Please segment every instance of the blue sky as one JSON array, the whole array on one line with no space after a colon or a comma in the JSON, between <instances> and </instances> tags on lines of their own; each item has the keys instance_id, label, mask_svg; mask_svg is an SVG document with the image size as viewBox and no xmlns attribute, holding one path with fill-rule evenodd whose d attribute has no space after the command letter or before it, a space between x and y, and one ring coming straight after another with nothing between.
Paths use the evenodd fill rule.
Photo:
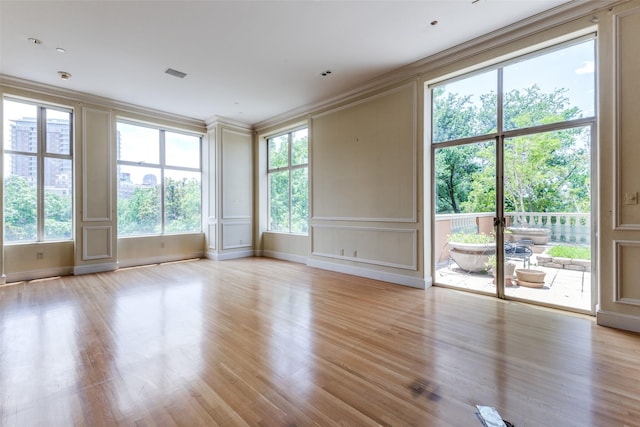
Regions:
<instances>
[{"instance_id":1,"label":"blue sky","mask_svg":"<svg viewBox=\"0 0 640 427\"><path fill-rule=\"evenodd\" d=\"M546 93L562 88L569 89L565 95L570 99L571 106L577 106L582 112L583 117L589 117L595 115L595 65L594 40L590 40L538 56L527 58L504 67L504 91L526 88L536 84ZM445 93L474 94L474 101L479 101L479 95L483 93L495 92L497 85L496 71L492 70L469 78L451 82L445 85Z\"/></svg>"}]
</instances>

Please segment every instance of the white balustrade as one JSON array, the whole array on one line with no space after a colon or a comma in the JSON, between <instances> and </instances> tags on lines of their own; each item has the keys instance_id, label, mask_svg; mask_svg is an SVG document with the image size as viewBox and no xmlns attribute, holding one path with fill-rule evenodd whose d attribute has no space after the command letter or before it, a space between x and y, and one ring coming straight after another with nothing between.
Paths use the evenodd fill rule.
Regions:
<instances>
[{"instance_id":1,"label":"white balustrade","mask_svg":"<svg viewBox=\"0 0 640 427\"><path fill-rule=\"evenodd\" d=\"M582 244L586 245L590 244L590 240L591 220L590 213L576 213L566 212L556 213L534 212L512 213L505 213L505 217L509 219L509 224L518 227L529 227L546 228L551 230L551 242L558 243ZM451 233L463 232L468 233L474 233L478 232L477 217L494 216L490 213L470 213L468 214L448 214L436 215L436 221L450 220L451 224Z\"/></svg>"}]
</instances>

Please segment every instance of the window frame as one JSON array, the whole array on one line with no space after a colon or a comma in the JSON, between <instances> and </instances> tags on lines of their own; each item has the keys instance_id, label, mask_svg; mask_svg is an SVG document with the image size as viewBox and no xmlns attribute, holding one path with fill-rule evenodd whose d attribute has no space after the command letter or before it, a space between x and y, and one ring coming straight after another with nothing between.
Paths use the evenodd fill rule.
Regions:
<instances>
[{"instance_id":1,"label":"window frame","mask_svg":"<svg viewBox=\"0 0 640 427\"><path fill-rule=\"evenodd\" d=\"M307 232L292 232L292 209L293 205L292 196L292 175L294 170L307 168L307 189L309 181L309 128L306 124L294 128L265 137L267 148L267 154L266 158L267 170L267 232L300 235L309 235L309 215L307 215ZM287 230L275 230L271 228L271 174L288 171L288 223ZM287 165L282 167L270 168L271 160L270 140L278 138L287 135L288 142ZM307 162L294 165L292 164L293 156L293 134L302 130L307 130ZM307 191L307 205L309 202L309 191Z\"/></svg>"},{"instance_id":2,"label":"window frame","mask_svg":"<svg viewBox=\"0 0 640 427\"><path fill-rule=\"evenodd\" d=\"M7 154L12 155L32 156L36 158L36 240L26 240L6 241L6 235L3 231L3 244L10 245L19 244L59 242L73 241L75 237L75 206L74 141L74 121L75 117L74 108L40 101L9 96L3 96L1 102L8 101L36 107L36 151L32 152L9 149L5 147L4 135L2 135L3 153L3 163ZM45 167L46 159L71 160L71 232L69 239L46 239L45 232ZM69 114L69 154L51 153L47 152L47 110L53 110ZM3 228L4 226L4 202L3 204ZM3 177L3 188L4 184L4 170ZM3 114L5 113L3 104Z\"/></svg>"},{"instance_id":3,"label":"window frame","mask_svg":"<svg viewBox=\"0 0 640 427\"><path fill-rule=\"evenodd\" d=\"M203 232L202 220L203 216L202 208L203 204L202 180L203 174L203 135L195 132L156 125L137 121L125 118L116 118L116 133L119 124L139 127L158 131L158 139L159 163L152 163L120 159L120 153L117 149L116 160L116 167L119 172L119 166L144 167L159 170L160 202L160 233L140 233L120 235L120 229L118 226L118 238L130 238L169 235L191 234ZM196 172L200 175L200 228L196 231L166 232L165 188L165 170L171 171ZM167 165L166 160L166 132L198 138L199 168L181 166ZM119 202L120 177L118 172L117 197ZM117 213L115 221L119 222L119 217Z\"/></svg>"}]
</instances>

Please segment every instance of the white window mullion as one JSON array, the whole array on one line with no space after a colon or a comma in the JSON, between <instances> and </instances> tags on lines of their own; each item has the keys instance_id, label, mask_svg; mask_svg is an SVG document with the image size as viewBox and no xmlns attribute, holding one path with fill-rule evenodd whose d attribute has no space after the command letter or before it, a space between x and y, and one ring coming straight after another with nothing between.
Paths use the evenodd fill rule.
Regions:
<instances>
[{"instance_id":1,"label":"white window mullion","mask_svg":"<svg viewBox=\"0 0 640 427\"><path fill-rule=\"evenodd\" d=\"M292 155L293 147L292 149L293 137L292 132L289 132L288 137L288 176L289 174L288 183L289 199L288 220L288 232L291 233L292 227L292 210L293 206L292 199L292 162L293 160Z\"/></svg>"},{"instance_id":2,"label":"white window mullion","mask_svg":"<svg viewBox=\"0 0 640 427\"><path fill-rule=\"evenodd\" d=\"M165 234L165 181L164 176L166 160L165 157L165 131L161 129L159 133L160 143L160 199L161 227L161 234Z\"/></svg>"},{"instance_id":3,"label":"white window mullion","mask_svg":"<svg viewBox=\"0 0 640 427\"><path fill-rule=\"evenodd\" d=\"M36 238L39 242L44 241L45 233L45 228L44 224L45 220L45 202L44 204L45 195L44 182L45 184L44 169L44 154L46 151L46 107L38 107L37 118L36 116L37 139L37 153L36 160L37 164L36 213L37 218L36 223L37 230L36 233Z\"/></svg>"}]
</instances>

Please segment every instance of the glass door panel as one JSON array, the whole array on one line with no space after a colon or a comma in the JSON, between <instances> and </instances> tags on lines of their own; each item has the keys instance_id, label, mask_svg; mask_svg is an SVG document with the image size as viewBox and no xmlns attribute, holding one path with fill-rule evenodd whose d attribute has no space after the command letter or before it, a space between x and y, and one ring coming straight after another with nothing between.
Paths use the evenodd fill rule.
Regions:
<instances>
[{"instance_id":1,"label":"glass door panel","mask_svg":"<svg viewBox=\"0 0 640 427\"><path fill-rule=\"evenodd\" d=\"M495 214L495 140L438 148L434 152L435 198L434 204L436 208L435 223L435 252L436 268L435 281L440 285L448 286L496 295L496 287L491 271L496 259L496 248L493 221Z\"/></svg>"},{"instance_id":2,"label":"glass door panel","mask_svg":"<svg viewBox=\"0 0 640 427\"><path fill-rule=\"evenodd\" d=\"M505 268L515 268L511 286L505 288L506 297L535 301L544 304L591 311L591 244L590 240L591 218L591 167L590 152L592 131L590 126L585 126L530 134L505 139L503 155L504 159L504 215L506 219L505 240Z\"/></svg>"}]
</instances>

